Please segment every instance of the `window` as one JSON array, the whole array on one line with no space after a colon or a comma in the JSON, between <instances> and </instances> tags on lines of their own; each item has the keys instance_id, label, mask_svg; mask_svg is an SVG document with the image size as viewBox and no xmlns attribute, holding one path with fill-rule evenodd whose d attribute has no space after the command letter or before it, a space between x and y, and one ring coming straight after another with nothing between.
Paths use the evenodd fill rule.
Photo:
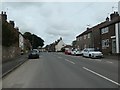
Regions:
<instances>
[{"instance_id":1,"label":"window","mask_svg":"<svg viewBox=\"0 0 120 90\"><path fill-rule=\"evenodd\" d=\"M79 41L79 38L77 38L77 41Z\"/></svg>"},{"instance_id":2,"label":"window","mask_svg":"<svg viewBox=\"0 0 120 90\"><path fill-rule=\"evenodd\" d=\"M84 35L84 39L88 38L87 37L87 35Z\"/></svg>"},{"instance_id":3,"label":"window","mask_svg":"<svg viewBox=\"0 0 120 90\"><path fill-rule=\"evenodd\" d=\"M102 49L107 49L105 48L109 47L109 39L104 39L106 40L102 40Z\"/></svg>"},{"instance_id":4,"label":"window","mask_svg":"<svg viewBox=\"0 0 120 90\"><path fill-rule=\"evenodd\" d=\"M80 40L82 40L82 36L81 35Z\"/></svg>"},{"instance_id":5,"label":"window","mask_svg":"<svg viewBox=\"0 0 120 90\"><path fill-rule=\"evenodd\" d=\"M109 39L106 39L106 47L109 47Z\"/></svg>"},{"instance_id":6,"label":"window","mask_svg":"<svg viewBox=\"0 0 120 90\"><path fill-rule=\"evenodd\" d=\"M80 42L80 38L79 36L79 40Z\"/></svg>"},{"instance_id":7,"label":"window","mask_svg":"<svg viewBox=\"0 0 120 90\"><path fill-rule=\"evenodd\" d=\"M90 33L88 33L88 38L90 38Z\"/></svg>"},{"instance_id":8,"label":"window","mask_svg":"<svg viewBox=\"0 0 120 90\"><path fill-rule=\"evenodd\" d=\"M109 32L108 27L101 29L102 34L104 34Z\"/></svg>"}]
</instances>

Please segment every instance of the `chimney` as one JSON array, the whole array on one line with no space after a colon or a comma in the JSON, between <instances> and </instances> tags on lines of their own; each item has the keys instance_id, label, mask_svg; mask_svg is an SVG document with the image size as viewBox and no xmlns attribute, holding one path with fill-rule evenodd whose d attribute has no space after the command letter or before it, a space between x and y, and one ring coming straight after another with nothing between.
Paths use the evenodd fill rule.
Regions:
<instances>
[{"instance_id":1,"label":"chimney","mask_svg":"<svg viewBox=\"0 0 120 90\"><path fill-rule=\"evenodd\" d=\"M7 21L7 16L5 11L4 14L2 10L1 14L3 23L4 22Z\"/></svg>"},{"instance_id":2,"label":"chimney","mask_svg":"<svg viewBox=\"0 0 120 90\"><path fill-rule=\"evenodd\" d=\"M3 16L3 11L1 13Z\"/></svg>"},{"instance_id":3,"label":"chimney","mask_svg":"<svg viewBox=\"0 0 120 90\"><path fill-rule=\"evenodd\" d=\"M110 19L112 20L117 17L119 16L118 12L115 12L110 15Z\"/></svg>"},{"instance_id":4,"label":"chimney","mask_svg":"<svg viewBox=\"0 0 120 90\"><path fill-rule=\"evenodd\" d=\"M18 31L19 31L19 28L18 27L14 28Z\"/></svg>"},{"instance_id":5,"label":"chimney","mask_svg":"<svg viewBox=\"0 0 120 90\"><path fill-rule=\"evenodd\" d=\"M60 40L62 40L62 37L60 37Z\"/></svg>"},{"instance_id":6,"label":"chimney","mask_svg":"<svg viewBox=\"0 0 120 90\"><path fill-rule=\"evenodd\" d=\"M87 27L87 31L88 30L91 28Z\"/></svg>"},{"instance_id":7,"label":"chimney","mask_svg":"<svg viewBox=\"0 0 120 90\"><path fill-rule=\"evenodd\" d=\"M6 12L3 13L6 15Z\"/></svg>"},{"instance_id":8,"label":"chimney","mask_svg":"<svg viewBox=\"0 0 120 90\"><path fill-rule=\"evenodd\" d=\"M9 22L12 26L13 28L15 25L14 21L9 21Z\"/></svg>"},{"instance_id":9,"label":"chimney","mask_svg":"<svg viewBox=\"0 0 120 90\"><path fill-rule=\"evenodd\" d=\"M107 16L106 21L109 21L109 18Z\"/></svg>"}]
</instances>

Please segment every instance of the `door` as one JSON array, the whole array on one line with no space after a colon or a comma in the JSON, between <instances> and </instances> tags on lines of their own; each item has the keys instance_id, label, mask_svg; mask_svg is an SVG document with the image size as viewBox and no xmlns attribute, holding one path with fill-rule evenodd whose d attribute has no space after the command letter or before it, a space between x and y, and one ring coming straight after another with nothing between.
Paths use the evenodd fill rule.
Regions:
<instances>
[{"instance_id":1,"label":"door","mask_svg":"<svg viewBox=\"0 0 120 90\"><path fill-rule=\"evenodd\" d=\"M116 53L116 39L112 39L112 53Z\"/></svg>"}]
</instances>

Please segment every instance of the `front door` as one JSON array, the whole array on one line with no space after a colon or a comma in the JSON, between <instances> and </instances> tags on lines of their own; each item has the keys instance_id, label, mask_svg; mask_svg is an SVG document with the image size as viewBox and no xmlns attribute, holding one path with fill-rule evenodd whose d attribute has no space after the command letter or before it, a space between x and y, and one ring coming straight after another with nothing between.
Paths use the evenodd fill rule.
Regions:
<instances>
[{"instance_id":1,"label":"front door","mask_svg":"<svg viewBox=\"0 0 120 90\"><path fill-rule=\"evenodd\" d=\"M116 39L112 39L112 53L116 53Z\"/></svg>"}]
</instances>

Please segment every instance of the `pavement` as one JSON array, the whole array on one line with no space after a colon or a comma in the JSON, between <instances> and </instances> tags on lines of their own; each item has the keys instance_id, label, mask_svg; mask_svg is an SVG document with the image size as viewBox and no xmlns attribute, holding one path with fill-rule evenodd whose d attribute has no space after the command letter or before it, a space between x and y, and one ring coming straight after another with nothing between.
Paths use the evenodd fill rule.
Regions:
<instances>
[{"instance_id":1,"label":"pavement","mask_svg":"<svg viewBox=\"0 0 120 90\"><path fill-rule=\"evenodd\" d=\"M28 60L27 57L28 54L23 54L25 55L21 55L12 60L2 63L2 77L3 77L10 73L11 72L16 68L21 65L26 61Z\"/></svg>"},{"instance_id":2,"label":"pavement","mask_svg":"<svg viewBox=\"0 0 120 90\"><path fill-rule=\"evenodd\" d=\"M120 60L120 55L104 55L104 58L107 59L116 60Z\"/></svg>"}]
</instances>

